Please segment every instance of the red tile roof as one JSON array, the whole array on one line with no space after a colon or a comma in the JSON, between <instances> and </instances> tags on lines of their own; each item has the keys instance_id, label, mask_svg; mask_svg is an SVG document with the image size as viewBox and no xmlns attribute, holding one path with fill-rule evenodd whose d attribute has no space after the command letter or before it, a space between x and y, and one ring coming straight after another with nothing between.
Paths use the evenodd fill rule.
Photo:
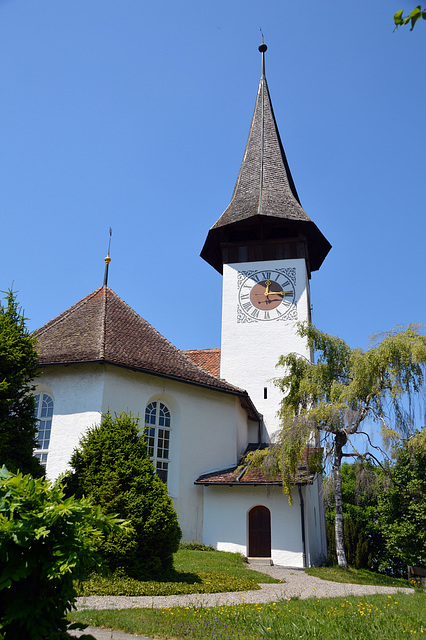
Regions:
<instances>
[{"instance_id":1,"label":"red tile roof","mask_svg":"<svg viewBox=\"0 0 426 640\"><path fill-rule=\"evenodd\" d=\"M282 485L282 478L279 473L273 477L268 477L259 469L247 466L244 462L247 453L259 447L249 445L237 466L202 475L198 477L194 484L207 486L218 485L238 486L251 485ZM310 472L307 463L307 450L305 450L303 460L298 467L298 471L292 483L295 484L312 484L315 474ZM265 448L266 445L262 444L259 448ZM311 451L317 451L316 449Z\"/></svg>"},{"instance_id":2,"label":"red tile roof","mask_svg":"<svg viewBox=\"0 0 426 640\"><path fill-rule=\"evenodd\" d=\"M203 349L183 350L182 353L192 361L207 372L219 378L220 376L220 348L212 348L210 349Z\"/></svg>"},{"instance_id":3,"label":"red tile roof","mask_svg":"<svg viewBox=\"0 0 426 640\"><path fill-rule=\"evenodd\" d=\"M65 364L87 362L106 362L190 383L241 396L248 399L246 392L206 372L177 349L108 287L104 286L90 294L36 331L40 364L45 365L61 363Z\"/></svg>"}]
</instances>

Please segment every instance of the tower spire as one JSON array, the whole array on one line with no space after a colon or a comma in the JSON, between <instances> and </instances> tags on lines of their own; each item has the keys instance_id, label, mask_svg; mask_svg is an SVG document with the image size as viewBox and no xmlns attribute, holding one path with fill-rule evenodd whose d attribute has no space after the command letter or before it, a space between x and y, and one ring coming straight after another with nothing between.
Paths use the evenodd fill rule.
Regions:
<instances>
[{"instance_id":1,"label":"tower spire","mask_svg":"<svg viewBox=\"0 0 426 640\"><path fill-rule=\"evenodd\" d=\"M110 251L112 232L112 228L110 227L109 231L109 235L108 252L106 257L105 258L105 268L103 286L107 286L108 281L108 277L109 265L111 261L110 255Z\"/></svg>"},{"instance_id":2,"label":"tower spire","mask_svg":"<svg viewBox=\"0 0 426 640\"><path fill-rule=\"evenodd\" d=\"M264 141L265 119L265 86L266 82L265 69L265 53L268 47L264 44L263 33L262 34L262 43L258 48L261 53L261 76L259 90L261 93L261 116L260 131L261 135L260 140L260 173L259 194L257 215L260 215L262 208L262 202L264 171Z\"/></svg>"},{"instance_id":3,"label":"tower spire","mask_svg":"<svg viewBox=\"0 0 426 640\"><path fill-rule=\"evenodd\" d=\"M252 121L244 154L230 203L209 232L201 253L203 258L222 274L223 262L243 262L254 256L258 260L267 255L271 258L296 251L308 260L309 271L318 270L331 246L318 228L302 208L279 133L273 110L265 73L265 53L267 48L262 35L262 43L258 48L261 54L261 74Z\"/></svg>"}]
</instances>

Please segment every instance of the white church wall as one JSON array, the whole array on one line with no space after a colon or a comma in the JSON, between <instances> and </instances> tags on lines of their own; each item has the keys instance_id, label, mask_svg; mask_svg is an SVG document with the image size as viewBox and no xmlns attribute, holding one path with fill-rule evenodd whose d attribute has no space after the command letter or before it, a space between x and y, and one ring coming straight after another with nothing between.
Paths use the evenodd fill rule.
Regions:
<instances>
[{"instance_id":1,"label":"white church wall","mask_svg":"<svg viewBox=\"0 0 426 640\"><path fill-rule=\"evenodd\" d=\"M305 340L296 334L296 322L302 322L310 319L309 288L305 260L301 259L225 264L223 271L223 302L221 358L221 376L229 382L247 390L256 407L263 415L265 425L270 436L279 428L277 413L282 394L273 383L274 378L282 375L282 371L275 368L280 355L295 352L309 359L310 355ZM292 269L295 276L295 299L297 310L292 319L284 320L258 320L250 318L238 311L239 300L238 286L242 279L238 280L238 274L251 271L265 271L275 269Z\"/></svg>"},{"instance_id":2,"label":"white church wall","mask_svg":"<svg viewBox=\"0 0 426 640\"><path fill-rule=\"evenodd\" d=\"M293 491L293 504L289 505L288 498L284 496L280 487L243 486L234 487L226 486L210 486L204 488L204 518L203 541L220 550L240 553L246 556L248 552L248 514L251 508L258 505L263 505L271 511L271 553L274 563L285 566L303 567L303 557L301 537L300 505L297 491Z\"/></svg>"},{"instance_id":3,"label":"white church wall","mask_svg":"<svg viewBox=\"0 0 426 640\"><path fill-rule=\"evenodd\" d=\"M245 451L249 442L257 442L258 428L258 421L248 420L247 414L238 398L235 404L236 422L237 426L236 433L236 444L237 458L239 458Z\"/></svg>"},{"instance_id":4,"label":"white church wall","mask_svg":"<svg viewBox=\"0 0 426 640\"><path fill-rule=\"evenodd\" d=\"M180 449L179 492L175 499L175 505L178 511L184 539L189 540L202 540L202 526L203 513L202 504L199 499L200 489L193 484L199 475L227 467L235 465L237 460L237 424L239 399L234 396L191 387L191 396L186 398L185 404L182 408L182 425L180 439Z\"/></svg>"},{"instance_id":5,"label":"white church wall","mask_svg":"<svg viewBox=\"0 0 426 640\"><path fill-rule=\"evenodd\" d=\"M199 475L237 464L238 455L247 447L247 418L238 397L167 379L110 365L81 365L48 367L43 374L43 380L39 382L39 390L49 392L54 400L54 412L47 466L47 477L54 479L68 468L68 463L73 450L88 427L99 424L102 413L109 411L113 414L128 411L139 418L143 429L145 409L149 402L157 400L167 405L171 413L170 461L168 483L168 489L177 509L185 540L202 539L203 514L202 491L193 484Z\"/></svg>"},{"instance_id":6,"label":"white church wall","mask_svg":"<svg viewBox=\"0 0 426 640\"><path fill-rule=\"evenodd\" d=\"M54 480L69 468L69 460L74 449L78 444L81 437L89 427L99 422L104 379L104 368L88 365L83 368L76 366L58 366L49 366L44 369L42 378L35 381L36 388L35 393L46 392L52 396L54 403L54 410L49 448L46 467L46 474L49 479Z\"/></svg>"},{"instance_id":7,"label":"white church wall","mask_svg":"<svg viewBox=\"0 0 426 640\"><path fill-rule=\"evenodd\" d=\"M179 436L181 417L180 405L174 389L161 378L122 368L108 365L104 388L102 408L103 412L109 411L113 413L128 412L139 419L141 430L144 430L145 411L148 404L155 401L161 402L167 406L171 415L170 448L171 458L168 471L168 491L172 498L178 494L179 474L179 454L180 440Z\"/></svg>"},{"instance_id":8,"label":"white church wall","mask_svg":"<svg viewBox=\"0 0 426 640\"><path fill-rule=\"evenodd\" d=\"M244 428L239 399L237 397L168 379L110 366L106 378L103 406L104 410L119 411L130 411L141 418L141 426L143 426L145 409L149 402L160 401L167 405L171 413L170 458L168 489L178 513L184 539L189 540L201 539L203 511L200 501L200 492L194 484L197 477L203 473L230 465L234 465L237 459L237 429L243 434Z\"/></svg>"}]
</instances>

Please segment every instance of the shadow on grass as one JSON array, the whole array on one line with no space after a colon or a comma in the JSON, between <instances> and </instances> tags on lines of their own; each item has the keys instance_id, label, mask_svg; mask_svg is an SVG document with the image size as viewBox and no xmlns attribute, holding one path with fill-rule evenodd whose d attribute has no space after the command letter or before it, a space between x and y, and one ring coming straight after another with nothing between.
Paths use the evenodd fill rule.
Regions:
<instances>
[{"instance_id":1,"label":"shadow on grass","mask_svg":"<svg viewBox=\"0 0 426 640\"><path fill-rule=\"evenodd\" d=\"M155 578L152 580L164 582L181 583L185 583L192 584L197 583L201 584L202 580L197 573L182 571L178 571L174 569L159 578Z\"/></svg>"}]
</instances>

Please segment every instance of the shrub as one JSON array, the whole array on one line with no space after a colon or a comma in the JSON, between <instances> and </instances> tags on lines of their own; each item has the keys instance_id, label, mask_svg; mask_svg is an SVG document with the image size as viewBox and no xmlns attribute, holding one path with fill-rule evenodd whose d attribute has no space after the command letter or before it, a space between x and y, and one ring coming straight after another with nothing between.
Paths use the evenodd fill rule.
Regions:
<instances>
[{"instance_id":1,"label":"shrub","mask_svg":"<svg viewBox=\"0 0 426 640\"><path fill-rule=\"evenodd\" d=\"M0 638L7 640L27 639L36 640L54 640L67 637L65 632L67 625L65 616L73 607L77 593L72 582L100 563L96 550L96 543L104 533L118 529L122 521L103 515L99 507L93 507L87 499L78 500L73 497L65 499L63 488L59 483L52 485L42 478L34 479L31 475L11 474L4 466L0 471Z\"/></svg>"},{"instance_id":2,"label":"shrub","mask_svg":"<svg viewBox=\"0 0 426 640\"><path fill-rule=\"evenodd\" d=\"M141 579L150 579L166 575L173 567L173 553L177 551L181 533L173 503L167 492L167 488L155 474L153 463L148 456L144 437L140 432L138 420L125 412L112 418L109 412L102 417L101 424L90 429L81 440L71 459L72 473L69 480L69 489L75 492L77 496L87 495L107 513L116 513L130 523L126 531L112 533L100 544L100 550L111 571L121 567L131 576Z\"/></svg>"},{"instance_id":3,"label":"shrub","mask_svg":"<svg viewBox=\"0 0 426 640\"><path fill-rule=\"evenodd\" d=\"M203 543L199 541L193 541L195 540L191 541L181 541L179 545L179 549L182 550L208 551L216 551L216 550L213 546L206 544Z\"/></svg>"}]
</instances>

